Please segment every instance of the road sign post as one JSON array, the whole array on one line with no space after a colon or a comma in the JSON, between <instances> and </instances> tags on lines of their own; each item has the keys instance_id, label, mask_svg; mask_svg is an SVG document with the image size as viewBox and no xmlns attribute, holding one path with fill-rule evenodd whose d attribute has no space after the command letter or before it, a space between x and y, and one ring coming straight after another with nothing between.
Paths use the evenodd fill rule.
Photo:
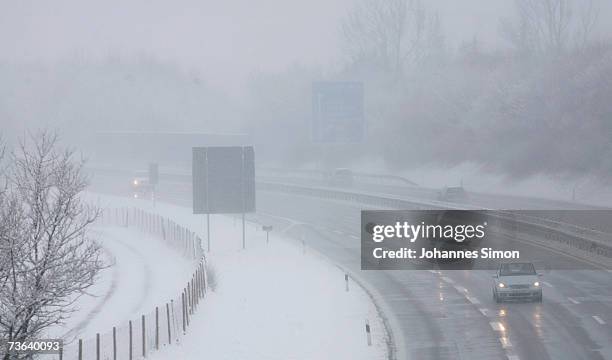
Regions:
<instances>
[{"instance_id":1,"label":"road sign post","mask_svg":"<svg viewBox=\"0 0 612 360\"><path fill-rule=\"evenodd\" d=\"M273 229L272 225L263 225L262 228L262 230L266 232L266 244L270 243L269 242L269 234Z\"/></svg>"},{"instance_id":2,"label":"road sign post","mask_svg":"<svg viewBox=\"0 0 612 360\"><path fill-rule=\"evenodd\" d=\"M159 180L159 167L157 163L149 163L148 170L148 177L149 183L151 186L153 206L154 208L156 204L156 188L158 184Z\"/></svg>"},{"instance_id":3,"label":"road sign post","mask_svg":"<svg viewBox=\"0 0 612 360\"><path fill-rule=\"evenodd\" d=\"M207 231L208 251L210 251L210 214L242 214L243 230L242 247L246 248L246 238L245 213L255 211L255 187L254 152L252 146L225 146L221 147L196 147L192 149L193 155L192 172L193 194L193 214L207 214Z\"/></svg>"}]
</instances>

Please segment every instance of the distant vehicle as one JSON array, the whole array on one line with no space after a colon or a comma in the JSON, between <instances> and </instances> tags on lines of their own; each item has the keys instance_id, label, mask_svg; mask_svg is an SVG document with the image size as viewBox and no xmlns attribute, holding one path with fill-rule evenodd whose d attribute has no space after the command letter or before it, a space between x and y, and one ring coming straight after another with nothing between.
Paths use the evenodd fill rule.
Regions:
<instances>
[{"instance_id":1,"label":"distant vehicle","mask_svg":"<svg viewBox=\"0 0 612 360\"><path fill-rule=\"evenodd\" d=\"M146 175L138 174L132 178L130 186L131 191L134 198L145 198L151 196L153 191L153 187Z\"/></svg>"},{"instance_id":2,"label":"distant vehicle","mask_svg":"<svg viewBox=\"0 0 612 360\"><path fill-rule=\"evenodd\" d=\"M354 179L353 173L350 169L344 168L338 168L333 171L330 180L330 185L340 187L352 187Z\"/></svg>"},{"instance_id":3,"label":"distant vehicle","mask_svg":"<svg viewBox=\"0 0 612 360\"><path fill-rule=\"evenodd\" d=\"M455 202L461 202L467 200L467 193L462 186L455 186L451 187L445 187L438 195L438 201Z\"/></svg>"},{"instance_id":4,"label":"distant vehicle","mask_svg":"<svg viewBox=\"0 0 612 360\"><path fill-rule=\"evenodd\" d=\"M500 265L495 275L493 275L494 280L493 285L493 297L496 302L500 303L506 300L529 300L542 302L542 288L539 279L541 275L537 273L532 263L508 263Z\"/></svg>"}]
</instances>

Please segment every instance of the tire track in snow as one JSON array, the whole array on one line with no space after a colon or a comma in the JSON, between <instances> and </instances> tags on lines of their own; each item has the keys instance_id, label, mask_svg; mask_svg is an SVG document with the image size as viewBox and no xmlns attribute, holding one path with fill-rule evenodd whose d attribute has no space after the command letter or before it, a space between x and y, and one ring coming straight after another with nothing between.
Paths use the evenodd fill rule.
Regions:
<instances>
[{"instance_id":1,"label":"tire track in snow","mask_svg":"<svg viewBox=\"0 0 612 360\"><path fill-rule=\"evenodd\" d=\"M111 285L100 301L96 304L92 310L88 312L87 316L82 320L73 328L64 334L62 338L66 339L74 336L75 337L93 321L99 314L105 306L116 293L119 281L120 274L116 265L116 257L111 250L103 245L103 250L112 263L112 272ZM116 243L126 248L138 258L140 259L143 265L143 279L142 283L143 287L140 296L134 305L130 308L130 313L135 313L141 309L149 294L151 286L151 268L145 257L139 250L119 238L112 238Z\"/></svg>"}]
</instances>

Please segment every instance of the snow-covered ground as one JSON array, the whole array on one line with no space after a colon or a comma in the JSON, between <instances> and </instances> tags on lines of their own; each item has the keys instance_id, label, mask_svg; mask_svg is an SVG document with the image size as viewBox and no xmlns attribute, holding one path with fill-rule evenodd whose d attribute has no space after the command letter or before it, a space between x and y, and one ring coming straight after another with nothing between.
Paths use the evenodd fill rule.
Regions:
<instances>
[{"instance_id":1,"label":"snow-covered ground","mask_svg":"<svg viewBox=\"0 0 612 360\"><path fill-rule=\"evenodd\" d=\"M97 226L92 229L92 233L101 243L112 262L110 266L101 272L99 281L88 293L95 296L83 296L79 302L79 309L62 329L69 334L68 338L93 338L97 332L104 333L111 331L113 326L117 326L134 319L141 314L150 312L152 308L174 297L181 292L184 283L190 278L195 266L193 262L185 260L179 253L162 242L133 228ZM164 266L159 266L162 257Z\"/></svg>"},{"instance_id":2,"label":"snow-covered ground","mask_svg":"<svg viewBox=\"0 0 612 360\"><path fill-rule=\"evenodd\" d=\"M264 232L258 229L260 225L247 223L247 249L242 250L242 227L240 222L227 216L211 216L212 253L207 254L209 267L215 274L217 285L214 291L210 291L194 316L186 335L177 346L167 347L147 357L153 359L352 359L383 359L387 357L386 334L376 309L369 297L356 283L350 282L350 292L345 290L344 273L311 250L304 251L302 245L272 233L267 245ZM134 229L96 227L96 231L108 251L116 260L116 265L104 271L101 283L93 290L111 297L82 298L80 311L69 324L73 326L87 320L78 333L83 337L90 337L139 314L177 294L193 272L193 265L166 247L161 241L155 241ZM107 207L136 206L156 212L200 233L204 231L204 217L193 215L190 208L158 203L155 209L146 201L90 194L90 198ZM366 320L370 323L372 331L372 345L368 347L365 329Z\"/></svg>"}]
</instances>

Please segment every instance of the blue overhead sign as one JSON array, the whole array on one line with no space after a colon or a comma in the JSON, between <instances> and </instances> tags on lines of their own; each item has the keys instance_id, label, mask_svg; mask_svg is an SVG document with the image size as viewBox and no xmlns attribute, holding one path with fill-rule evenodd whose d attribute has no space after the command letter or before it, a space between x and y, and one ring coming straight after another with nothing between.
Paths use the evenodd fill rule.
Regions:
<instances>
[{"instance_id":1,"label":"blue overhead sign","mask_svg":"<svg viewBox=\"0 0 612 360\"><path fill-rule=\"evenodd\" d=\"M312 91L313 113L313 119L312 136L313 142L320 143L359 143L364 141L365 137L365 123L363 99L364 99L363 83L359 82L314 82Z\"/></svg>"}]
</instances>

